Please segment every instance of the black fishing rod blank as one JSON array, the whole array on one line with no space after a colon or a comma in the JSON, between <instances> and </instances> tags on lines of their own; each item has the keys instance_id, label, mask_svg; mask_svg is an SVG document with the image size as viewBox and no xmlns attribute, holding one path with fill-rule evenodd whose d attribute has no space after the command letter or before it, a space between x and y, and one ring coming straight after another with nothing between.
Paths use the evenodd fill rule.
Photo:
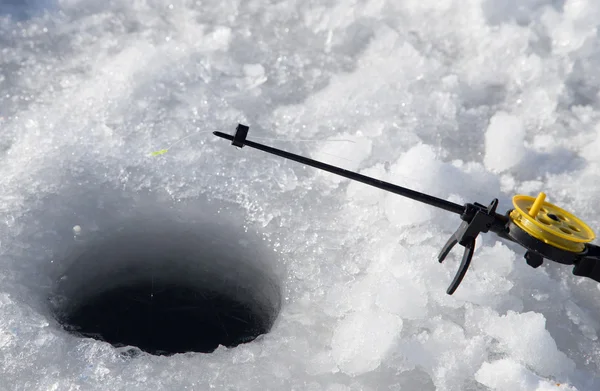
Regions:
<instances>
[{"instance_id":1,"label":"black fishing rod blank","mask_svg":"<svg viewBox=\"0 0 600 391\"><path fill-rule=\"evenodd\" d=\"M275 155L307 165L381 189L390 192L424 203L458 214L462 214L465 208L464 206L445 200L396 185L331 165L302 156L261 144L246 139L250 127L239 124L235 135L231 135L216 131L212 133L219 137L232 141L232 145L242 148L246 146L250 147Z\"/></svg>"}]
</instances>

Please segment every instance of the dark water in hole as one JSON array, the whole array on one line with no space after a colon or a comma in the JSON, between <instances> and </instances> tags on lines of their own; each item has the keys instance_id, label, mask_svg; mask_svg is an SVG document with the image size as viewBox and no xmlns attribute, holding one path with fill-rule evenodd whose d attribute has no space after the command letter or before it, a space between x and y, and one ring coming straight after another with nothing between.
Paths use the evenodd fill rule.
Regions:
<instances>
[{"instance_id":1,"label":"dark water in hole","mask_svg":"<svg viewBox=\"0 0 600 391\"><path fill-rule=\"evenodd\" d=\"M269 330L269 317L257 309L219 292L164 283L153 284L150 280L133 285L110 290L90 299L82 306L68 315L64 320L65 323L76 327L76 331L86 336L104 340L116 346L131 345L152 354L172 354L192 351L210 353L220 345L231 347L250 341Z\"/></svg>"}]
</instances>

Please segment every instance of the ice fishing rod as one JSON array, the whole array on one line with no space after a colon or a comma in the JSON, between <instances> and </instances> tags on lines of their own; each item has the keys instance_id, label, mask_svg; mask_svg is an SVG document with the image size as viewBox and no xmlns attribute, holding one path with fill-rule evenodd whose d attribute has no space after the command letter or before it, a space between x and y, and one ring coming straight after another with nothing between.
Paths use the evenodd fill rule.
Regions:
<instances>
[{"instance_id":1,"label":"ice fishing rod","mask_svg":"<svg viewBox=\"0 0 600 391\"><path fill-rule=\"evenodd\" d=\"M540 267L545 259L567 265L574 265L572 273L577 276L588 277L600 283L600 246L589 243L595 239L595 234L587 224L569 212L545 201L546 195L542 192L536 197L525 195L515 195L512 200L514 206L503 215L497 213L498 199L496 198L487 206L475 202L462 205L367 176L282 150L248 140L249 126L238 124L234 135L215 131L214 135L231 141L234 146L241 148L246 146L304 164L433 206L459 215L463 221L443 247L438 257L438 262L442 263L456 244L466 247L459 268L447 290L447 294L452 295L461 283L470 265L473 255L477 236L481 233L493 232L503 239L519 244L526 249L524 256L528 265L534 268Z\"/></svg>"}]
</instances>

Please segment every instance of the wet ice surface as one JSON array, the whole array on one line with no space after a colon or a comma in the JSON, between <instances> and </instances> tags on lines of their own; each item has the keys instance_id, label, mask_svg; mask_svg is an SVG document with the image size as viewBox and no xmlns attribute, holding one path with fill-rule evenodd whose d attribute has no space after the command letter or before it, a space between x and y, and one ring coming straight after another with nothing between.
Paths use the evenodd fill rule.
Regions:
<instances>
[{"instance_id":1,"label":"wet ice surface","mask_svg":"<svg viewBox=\"0 0 600 391\"><path fill-rule=\"evenodd\" d=\"M237 150L206 132L190 137L157 158L148 155L194 133L216 130L232 132L239 121L251 125L250 137L280 138L267 143L458 202L488 202L497 195L502 212L509 207L512 194L546 191L548 200L574 212L599 230L600 128L599 90L600 41L596 33L600 12L598 1L381 1L110 1L59 1L2 2L0 25L0 389L54 390L243 389L362 390L598 390L600 369L598 284L572 276L568 267L547 263L536 271L525 264L521 248L484 235L479 242L471 270L453 297L444 293L460 261L455 252L440 266L434 255L460 222L454 215L248 149ZM233 220L262 236L261 245L277 254L285 300L272 332L251 343L206 354L125 357L108 344L67 334L53 319L47 297L68 253L124 217L157 208L181 215L202 196L233 205ZM349 140L354 142L301 142L294 139Z\"/></svg>"}]
</instances>

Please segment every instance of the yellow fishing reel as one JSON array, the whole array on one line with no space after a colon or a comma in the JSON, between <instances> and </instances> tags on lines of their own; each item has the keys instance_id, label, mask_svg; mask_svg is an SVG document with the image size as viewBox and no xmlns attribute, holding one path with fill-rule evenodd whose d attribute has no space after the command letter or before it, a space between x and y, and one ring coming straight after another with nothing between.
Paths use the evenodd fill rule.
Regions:
<instances>
[{"instance_id":1,"label":"yellow fishing reel","mask_svg":"<svg viewBox=\"0 0 600 391\"><path fill-rule=\"evenodd\" d=\"M525 195L517 195L513 197L513 203L514 209L509 215L511 221L519 228L532 237L553 247L566 251L578 253L584 251L585 247L585 243L589 243L595 239L595 235L591 228L584 222L576 216L553 204L545 202L546 194L542 192L536 198Z\"/></svg>"},{"instance_id":2,"label":"yellow fishing reel","mask_svg":"<svg viewBox=\"0 0 600 391\"><path fill-rule=\"evenodd\" d=\"M575 265L573 272L576 275L589 277L600 282L600 247L590 244L595 238L594 231L584 222L573 214L555 205L545 201L546 193L540 192L537 197L533 197L525 195L517 195L512 198L514 208L507 213L508 219L506 237L511 240L520 244L528 250L525 254L525 259L530 266L537 268L542 264L544 258L560 263L570 265Z\"/></svg>"},{"instance_id":3,"label":"yellow fishing reel","mask_svg":"<svg viewBox=\"0 0 600 391\"><path fill-rule=\"evenodd\" d=\"M252 141L247 139L249 127L240 123L233 135L220 132L213 132L216 136L230 141L238 148L249 147L341 176L460 215L462 223L446 243L438 256L438 261L442 263L454 246L459 244L465 248L459 269L447 290L447 294L453 294L463 279L473 257L476 239L480 233L493 232L502 238L519 244L527 250L524 256L528 264L535 268L539 267L545 259L568 265L574 265L573 274L590 278L600 283L600 247L590 243L595 237L594 233L588 225L574 215L552 204L545 201L545 193L540 193L536 198L525 195L516 195L513 199L513 209L507 211L505 215L497 214L498 199L494 199L488 206L477 203L458 204L374 178Z\"/></svg>"}]
</instances>

